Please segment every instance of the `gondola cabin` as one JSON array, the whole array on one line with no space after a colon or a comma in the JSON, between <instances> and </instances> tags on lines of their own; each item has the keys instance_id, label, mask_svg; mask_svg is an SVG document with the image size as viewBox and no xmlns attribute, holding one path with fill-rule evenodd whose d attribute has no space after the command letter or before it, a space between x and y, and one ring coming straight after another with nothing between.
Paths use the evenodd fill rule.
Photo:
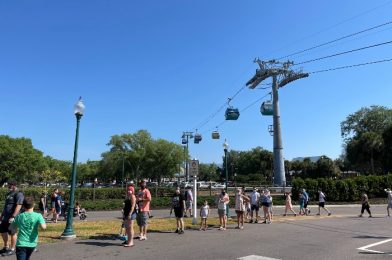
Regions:
<instances>
[{"instance_id":1,"label":"gondola cabin","mask_svg":"<svg viewBox=\"0 0 392 260\"><path fill-rule=\"evenodd\" d=\"M225 114L225 119L228 120L236 120L238 119L240 114L238 109L234 108L227 108Z\"/></svg>"},{"instance_id":2,"label":"gondola cabin","mask_svg":"<svg viewBox=\"0 0 392 260\"><path fill-rule=\"evenodd\" d=\"M202 140L202 138L201 134L195 134L194 139L194 143L197 144Z\"/></svg>"},{"instance_id":3,"label":"gondola cabin","mask_svg":"<svg viewBox=\"0 0 392 260\"><path fill-rule=\"evenodd\" d=\"M182 144L187 144L187 139L186 138L182 138Z\"/></svg>"},{"instance_id":4,"label":"gondola cabin","mask_svg":"<svg viewBox=\"0 0 392 260\"><path fill-rule=\"evenodd\" d=\"M271 101L266 101L264 102L263 102L260 108L261 114L267 116L269 116L273 115L273 105Z\"/></svg>"},{"instance_id":5,"label":"gondola cabin","mask_svg":"<svg viewBox=\"0 0 392 260\"><path fill-rule=\"evenodd\" d=\"M212 139L220 139L220 135L218 131L213 131L212 134Z\"/></svg>"}]
</instances>

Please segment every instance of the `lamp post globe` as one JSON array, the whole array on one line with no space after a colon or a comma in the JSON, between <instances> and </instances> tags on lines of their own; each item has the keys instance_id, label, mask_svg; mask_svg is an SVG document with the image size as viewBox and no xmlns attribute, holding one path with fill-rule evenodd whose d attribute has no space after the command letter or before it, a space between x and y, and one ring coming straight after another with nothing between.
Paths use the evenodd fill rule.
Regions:
<instances>
[{"instance_id":1,"label":"lamp post globe","mask_svg":"<svg viewBox=\"0 0 392 260\"><path fill-rule=\"evenodd\" d=\"M68 240L76 238L75 233L73 229L73 215L75 207L74 205L75 201L76 174L77 172L77 156L78 148L79 130L80 120L84 113L85 106L80 96L78 101L74 107L74 113L76 117L76 128L75 141L74 150L73 163L71 179L71 186L69 200L69 204L67 210L68 210L67 215L67 219L66 226L61 236L62 239Z\"/></svg>"}]
</instances>

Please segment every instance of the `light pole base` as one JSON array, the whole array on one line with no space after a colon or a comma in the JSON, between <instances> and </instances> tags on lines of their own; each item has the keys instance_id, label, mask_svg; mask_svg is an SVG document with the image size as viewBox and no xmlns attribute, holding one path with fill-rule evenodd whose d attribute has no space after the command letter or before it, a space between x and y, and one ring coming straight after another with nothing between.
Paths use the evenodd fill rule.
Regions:
<instances>
[{"instance_id":1,"label":"light pole base","mask_svg":"<svg viewBox=\"0 0 392 260\"><path fill-rule=\"evenodd\" d=\"M68 235L63 233L60 238L63 240L72 240L76 238L76 236L77 235L73 234Z\"/></svg>"},{"instance_id":2,"label":"light pole base","mask_svg":"<svg viewBox=\"0 0 392 260\"><path fill-rule=\"evenodd\" d=\"M192 220L192 224L195 225L197 225L197 218L194 217Z\"/></svg>"}]
</instances>

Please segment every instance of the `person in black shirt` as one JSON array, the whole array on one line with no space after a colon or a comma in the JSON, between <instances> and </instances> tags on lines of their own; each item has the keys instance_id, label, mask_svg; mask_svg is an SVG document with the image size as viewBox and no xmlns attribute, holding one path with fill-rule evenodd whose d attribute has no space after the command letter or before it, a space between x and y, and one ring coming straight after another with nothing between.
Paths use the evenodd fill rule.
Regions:
<instances>
[{"instance_id":1,"label":"person in black shirt","mask_svg":"<svg viewBox=\"0 0 392 260\"><path fill-rule=\"evenodd\" d=\"M136 202L136 198L132 190L128 190L127 193L127 197L124 202L123 214L124 216L124 222L127 235L127 240L124 244L124 247L133 247L134 245L133 241L134 231L133 227L134 219L135 221L137 215Z\"/></svg>"},{"instance_id":2,"label":"person in black shirt","mask_svg":"<svg viewBox=\"0 0 392 260\"><path fill-rule=\"evenodd\" d=\"M23 193L19 192L17 188L17 182L12 180L8 182L9 193L7 193L3 211L2 212L0 218L0 231L4 244L4 248L0 250L1 256L7 256L15 254L15 248L16 244L17 236L15 231L9 229L10 225L14 220L19 213L21 209L24 199ZM8 236L9 234L11 239L10 248L7 247L8 243Z\"/></svg>"},{"instance_id":3,"label":"person in black shirt","mask_svg":"<svg viewBox=\"0 0 392 260\"><path fill-rule=\"evenodd\" d=\"M170 214L171 214L173 210L176 218L176 224L177 228L175 232L175 233L182 234L184 233L184 222L183 220L185 208L185 199L183 194L181 194L180 189L181 188L177 187L175 192L172 197L172 208L170 212Z\"/></svg>"}]
</instances>

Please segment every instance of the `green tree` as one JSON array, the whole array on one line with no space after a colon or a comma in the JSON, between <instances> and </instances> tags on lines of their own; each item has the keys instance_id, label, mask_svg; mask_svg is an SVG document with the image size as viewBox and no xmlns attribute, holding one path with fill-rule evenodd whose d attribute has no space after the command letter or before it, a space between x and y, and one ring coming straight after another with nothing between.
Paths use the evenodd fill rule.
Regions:
<instances>
[{"instance_id":1,"label":"green tree","mask_svg":"<svg viewBox=\"0 0 392 260\"><path fill-rule=\"evenodd\" d=\"M45 164L44 157L42 152L34 148L30 139L26 138L13 138L9 136L5 135L0 135L0 184L4 183L9 179L15 179L20 182L26 181L32 183L38 180L39 174L41 172L45 169Z\"/></svg>"},{"instance_id":2,"label":"green tree","mask_svg":"<svg viewBox=\"0 0 392 260\"><path fill-rule=\"evenodd\" d=\"M341 133L345 143L347 158L355 169L362 172L382 173L384 168L382 164L383 144L384 141L382 135L388 127L392 125L392 110L381 106L372 106L368 108L362 108L358 111L348 116L341 124Z\"/></svg>"}]
</instances>

